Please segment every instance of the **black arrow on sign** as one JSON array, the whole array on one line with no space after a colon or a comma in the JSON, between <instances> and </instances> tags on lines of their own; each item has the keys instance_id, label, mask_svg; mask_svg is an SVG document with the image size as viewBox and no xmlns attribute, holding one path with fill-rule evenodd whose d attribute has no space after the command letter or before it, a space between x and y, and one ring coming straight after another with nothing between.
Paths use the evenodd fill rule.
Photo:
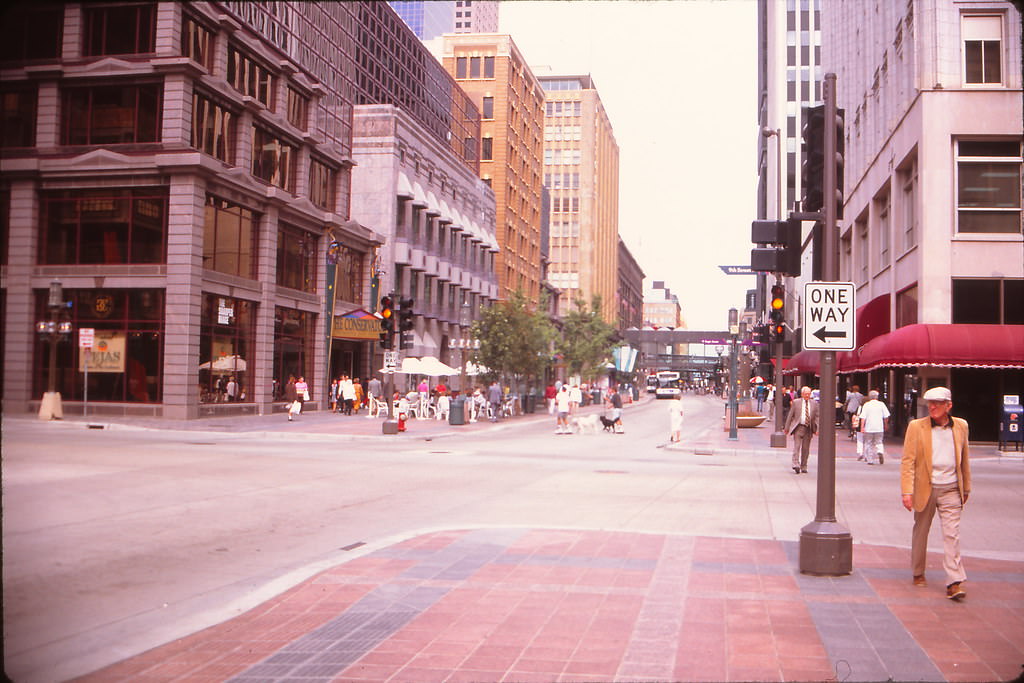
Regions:
<instances>
[{"instance_id":1,"label":"black arrow on sign","mask_svg":"<svg viewBox=\"0 0 1024 683\"><path fill-rule=\"evenodd\" d=\"M822 342L825 342L827 338L846 338L848 334L844 331L827 331L824 326L812 334Z\"/></svg>"}]
</instances>

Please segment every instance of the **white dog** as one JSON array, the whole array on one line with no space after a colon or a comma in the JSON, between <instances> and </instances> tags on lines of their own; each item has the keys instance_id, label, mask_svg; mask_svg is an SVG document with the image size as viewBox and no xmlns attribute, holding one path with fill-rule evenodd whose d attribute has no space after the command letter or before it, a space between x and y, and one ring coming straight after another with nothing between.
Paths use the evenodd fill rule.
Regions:
<instances>
[{"instance_id":1,"label":"white dog","mask_svg":"<svg viewBox=\"0 0 1024 683\"><path fill-rule=\"evenodd\" d=\"M598 432L601 427L600 416L595 414L584 416L575 416L570 418L570 424L573 431L580 434L588 432L594 434Z\"/></svg>"}]
</instances>

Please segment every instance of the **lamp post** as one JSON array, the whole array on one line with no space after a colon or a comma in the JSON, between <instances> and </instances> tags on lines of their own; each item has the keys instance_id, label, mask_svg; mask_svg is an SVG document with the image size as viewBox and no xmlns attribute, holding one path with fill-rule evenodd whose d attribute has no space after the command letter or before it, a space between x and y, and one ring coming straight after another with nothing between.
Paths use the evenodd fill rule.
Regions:
<instances>
[{"instance_id":1,"label":"lamp post","mask_svg":"<svg viewBox=\"0 0 1024 683\"><path fill-rule=\"evenodd\" d=\"M69 337L72 331L72 323L67 320L61 320L68 305L63 299L63 292L62 283L58 280L54 280L50 283L47 307L49 311L49 319L37 322L36 330L42 340L49 343L48 391L44 394L41 402L38 415L40 419L62 419L63 415L62 408L61 396L56 389L56 359L57 343Z\"/></svg>"},{"instance_id":2,"label":"lamp post","mask_svg":"<svg viewBox=\"0 0 1024 683\"><path fill-rule=\"evenodd\" d=\"M783 383L783 343L780 339L775 341L774 351L775 363L773 380L775 387L775 394L777 399L774 406L774 424L775 430L770 437L770 447L775 448L786 448L786 436L783 430L783 408L780 393ZM780 128L772 130L766 126L762 130L762 136L776 138L777 173L776 178L777 195L776 220L781 222L783 215L783 186L782 163L782 137ZM776 284L781 284L781 277L776 277Z\"/></svg>"},{"instance_id":3,"label":"lamp post","mask_svg":"<svg viewBox=\"0 0 1024 683\"><path fill-rule=\"evenodd\" d=\"M738 318L738 312L737 308L731 308L729 312L730 358L728 413L729 413L729 440L733 441L738 440L737 427L737 398L738 368L738 357L737 338L739 333Z\"/></svg>"}]
</instances>

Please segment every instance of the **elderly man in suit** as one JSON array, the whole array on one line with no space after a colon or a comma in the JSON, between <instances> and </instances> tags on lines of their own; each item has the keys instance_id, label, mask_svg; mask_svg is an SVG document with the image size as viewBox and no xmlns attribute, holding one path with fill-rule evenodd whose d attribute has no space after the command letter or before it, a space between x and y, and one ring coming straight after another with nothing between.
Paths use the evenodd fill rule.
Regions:
<instances>
[{"instance_id":1,"label":"elderly man in suit","mask_svg":"<svg viewBox=\"0 0 1024 683\"><path fill-rule=\"evenodd\" d=\"M938 509L944 544L944 567L946 574L947 598L960 601L966 594L961 584L966 578L960 555L959 525L963 506L969 497L971 484L968 449L969 426L965 420L951 416L952 398L950 390L944 387L934 387L925 392L923 398L927 404L929 416L910 422L906 431L901 468L901 484L902 502L905 508L914 512L911 558L914 586L927 586L925 578L927 539L934 514Z\"/></svg>"},{"instance_id":2,"label":"elderly man in suit","mask_svg":"<svg viewBox=\"0 0 1024 683\"><path fill-rule=\"evenodd\" d=\"M812 437L818 430L818 403L811 398L812 390L805 385L801 390L800 398L793 401L786 419L784 432L793 436L793 444L792 467L795 473L807 473L807 465Z\"/></svg>"}]
</instances>

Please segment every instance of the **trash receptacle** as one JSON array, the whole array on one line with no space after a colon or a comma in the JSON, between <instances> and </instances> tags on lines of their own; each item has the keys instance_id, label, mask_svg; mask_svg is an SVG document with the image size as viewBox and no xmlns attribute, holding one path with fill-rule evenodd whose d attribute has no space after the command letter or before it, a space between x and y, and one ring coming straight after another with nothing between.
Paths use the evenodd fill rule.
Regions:
<instances>
[{"instance_id":1,"label":"trash receptacle","mask_svg":"<svg viewBox=\"0 0 1024 683\"><path fill-rule=\"evenodd\" d=\"M523 401L523 410L524 414L533 414L535 411L536 395L532 393L524 394Z\"/></svg>"},{"instance_id":2,"label":"trash receptacle","mask_svg":"<svg viewBox=\"0 0 1024 683\"><path fill-rule=\"evenodd\" d=\"M1000 422L998 447L1000 451L1010 450L1009 444L1013 444L1013 450L1018 451L1024 447L1024 421L1022 417L1024 410L1020 404L1020 397L1016 395L1005 395L1003 399L1003 411Z\"/></svg>"},{"instance_id":3,"label":"trash receptacle","mask_svg":"<svg viewBox=\"0 0 1024 683\"><path fill-rule=\"evenodd\" d=\"M592 403L595 405L601 405L602 402L601 397L601 390L594 390L590 393L592 393Z\"/></svg>"},{"instance_id":4,"label":"trash receptacle","mask_svg":"<svg viewBox=\"0 0 1024 683\"><path fill-rule=\"evenodd\" d=\"M465 399L461 396L454 398L451 402L449 414L449 425L465 425Z\"/></svg>"}]
</instances>

